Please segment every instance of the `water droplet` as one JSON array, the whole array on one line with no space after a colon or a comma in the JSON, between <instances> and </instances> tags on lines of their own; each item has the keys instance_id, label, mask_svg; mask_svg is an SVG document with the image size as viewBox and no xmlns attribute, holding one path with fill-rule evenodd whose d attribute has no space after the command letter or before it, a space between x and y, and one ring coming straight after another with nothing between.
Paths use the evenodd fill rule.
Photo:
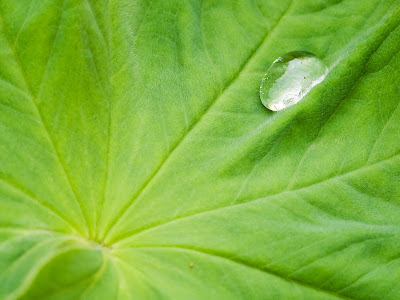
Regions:
<instances>
[{"instance_id":1,"label":"water droplet","mask_svg":"<svg viewBox=\"0 0 400 300\"><path fill-rule=\"evenodd\" d=\"M318 58L312 53L303 51L296 51L284 55L275 60L263 78L260 89L260 97L264 106L273 111L278 111L297 103L315 86L322 82L328 73L328 69L323 61Z\"/></svg>"}]
</instances>

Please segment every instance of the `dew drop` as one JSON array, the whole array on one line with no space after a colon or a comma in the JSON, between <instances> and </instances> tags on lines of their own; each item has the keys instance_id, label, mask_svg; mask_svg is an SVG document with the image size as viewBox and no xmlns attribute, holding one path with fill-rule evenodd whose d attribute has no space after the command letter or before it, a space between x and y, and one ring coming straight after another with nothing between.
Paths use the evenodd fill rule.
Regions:
<instances>
[{"instance_id":1,"label":"dew drop","mask_svg":"<svg viewBox=\"0 0 400 300\"><path fill-rule=\"evenodd\" d=\"M260 97L262 102L265 107L273 111L278 111L297 103L314 87L324 80L328 72L328 69L324 62L311 53L304 51L297 51L288 53L276 59L268 70L263 79L260 88Z\"/></svg>"}]
</instances>

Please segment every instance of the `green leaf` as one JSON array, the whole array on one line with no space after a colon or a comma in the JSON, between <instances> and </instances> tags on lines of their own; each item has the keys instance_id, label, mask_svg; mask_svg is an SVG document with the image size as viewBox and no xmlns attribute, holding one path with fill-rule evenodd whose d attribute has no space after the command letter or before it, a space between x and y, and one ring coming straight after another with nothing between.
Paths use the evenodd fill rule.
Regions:
<instances>
[{"instance_id":1,"label":"green leaf","mask_svg":"<svg viewBox=\"0 0 400 300\"><path fill-rule=\"evenodd\" d=\"M200 1L62 0L0 0L0 299L397 299L400 292L400 142L400 53L400 6L397 0L303 0L293 1L239 0ZM328 76L298 104L275 114L261 105L258 91L263 76L275 58L292 51L309 51L321 58L329 68Z\"/></svg>"}]
</instances>

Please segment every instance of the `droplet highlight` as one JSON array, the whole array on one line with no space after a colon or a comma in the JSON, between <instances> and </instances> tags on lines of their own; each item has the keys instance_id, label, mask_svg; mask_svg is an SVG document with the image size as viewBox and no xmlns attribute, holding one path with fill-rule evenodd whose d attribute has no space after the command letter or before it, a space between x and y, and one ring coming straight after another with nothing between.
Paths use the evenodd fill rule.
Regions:
<instances>
[{"instance_id":1,"label":"droplet highlight","mask_svg":"<svg viewBox=\"0 0 400 300\"><path fill-rule=\"evenodd\" d=\"M329 71L324 62L310 52L303 51L289 52L275 60L263 78L260 88L260 97L262 102L265 107L273 111L278 111L298 103L311 89L323 81Z\"/></svg>"}]
</instances>

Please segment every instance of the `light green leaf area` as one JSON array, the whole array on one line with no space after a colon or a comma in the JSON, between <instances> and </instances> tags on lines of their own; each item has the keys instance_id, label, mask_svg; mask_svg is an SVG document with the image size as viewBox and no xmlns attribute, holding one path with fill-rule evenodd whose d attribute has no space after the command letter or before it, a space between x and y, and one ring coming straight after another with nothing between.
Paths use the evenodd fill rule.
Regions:
<instances>
[{"instance_id":1,"label":"light green leaf area","mask_svg":"<svg viewBox=\"0 0 400 300\"><path fill-rule=\"evenodd\" d=\"M381 299L400 299L400 3L396 0L167 0L0 0L0 299ZM291 51L309 51L321 58L329 68L328 76L298 104L279 112L271 112L261 105L259 87L266 70L276 58Z\"/></svg>"}]
</instances>

